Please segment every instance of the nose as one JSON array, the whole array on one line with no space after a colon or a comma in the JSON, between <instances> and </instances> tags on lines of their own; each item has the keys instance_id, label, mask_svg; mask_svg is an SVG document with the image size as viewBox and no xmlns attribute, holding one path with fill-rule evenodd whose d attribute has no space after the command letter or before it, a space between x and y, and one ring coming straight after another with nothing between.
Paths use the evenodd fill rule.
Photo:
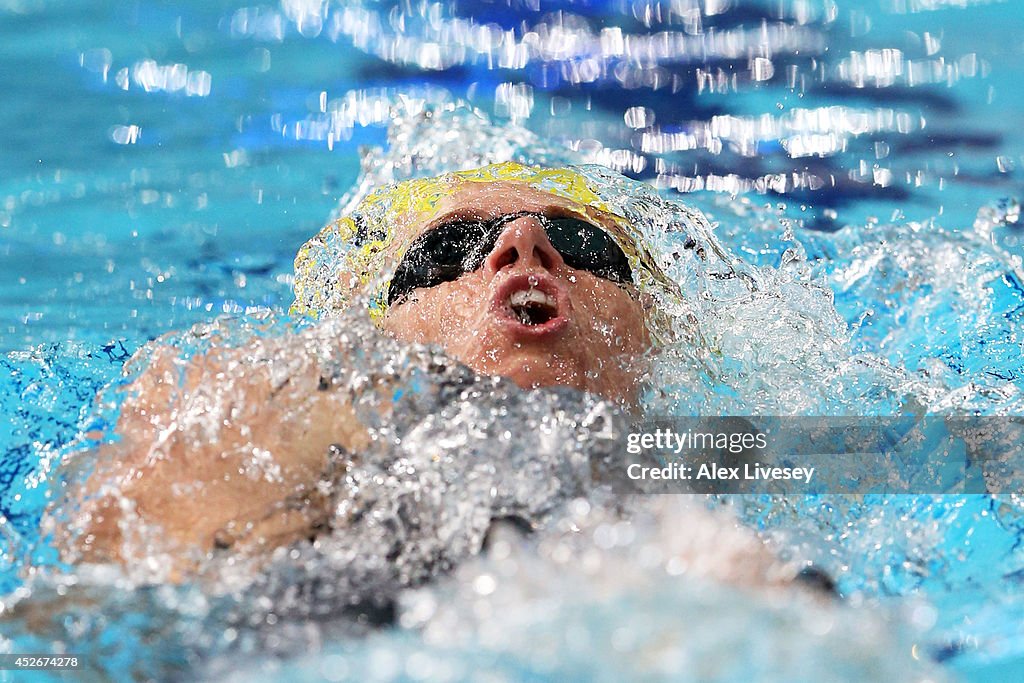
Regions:
<instances>
[{"instance_id":1,"label":"nose","mask_svg":"<svg viewBox=\"0 0 1024 683\"><path fill-rule=\"evenodd\" d=\"M525 270L540 268L551 271L563 264L561 255L551 244L540 220L534 216L524 216L508 222L485 260L484 267L488 273L493 274L510 267L520 266Z\"/></svg>"}]
</instances>

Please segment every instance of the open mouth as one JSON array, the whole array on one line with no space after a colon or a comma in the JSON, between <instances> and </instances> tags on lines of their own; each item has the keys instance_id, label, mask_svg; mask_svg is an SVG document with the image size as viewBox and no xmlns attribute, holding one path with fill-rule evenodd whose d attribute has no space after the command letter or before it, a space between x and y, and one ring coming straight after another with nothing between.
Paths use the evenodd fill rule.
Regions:
<instances>
[{"instance_id":1,"label":"open mouth","mask_svg":"<svg viewBox=\"0 0 1024 683\"><path fill-rule=\"evenodd\" d=\"M494 297L494 310L513 334L531 337L557 332L563 328L568 321L564 314L565 302L557 282L549 276L541 274L535 275L517 275L502 283Z\"/></svg>"},{"instance_id":2,"label":"open mouth","mask_svg":"<svg viewBox=\"0 0 1024 683\"><path fill-rule=\"evenodd\" d=\"M508 304L513 314L522 324L530 326L544 324L558 316L557 301L555 297L537 289L530 289L525 291L516 291L509 297Z\"/></svg>"}]
</instances>

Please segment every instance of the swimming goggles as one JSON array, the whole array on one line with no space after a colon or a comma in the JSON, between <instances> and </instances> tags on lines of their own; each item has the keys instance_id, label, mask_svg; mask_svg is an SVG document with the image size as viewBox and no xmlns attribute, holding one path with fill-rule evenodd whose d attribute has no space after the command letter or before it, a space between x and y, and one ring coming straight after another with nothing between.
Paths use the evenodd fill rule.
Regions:
<instances>
[{"instance_id":1,"label":"swimming goggles","mask_svg":"<svg viewBox=\"0 0 1024 683\"><path fill-rule=\"evenodd\" d=\"M523 211L488 219L458 218L430 230L414 240L397 269L389 287L387 303L391 305L404 299L415 289L432 287L458 278L481 267L488 254L492 251L506 224L525 216L533 217L541 223L551 244L561 255L566 264L575 269L588 271L599 277L618 283L633 283L633 274L628 260L622 249L606 231L581 218L569 216L550 216L540 213Z\"/></svg>"}]
</instances>

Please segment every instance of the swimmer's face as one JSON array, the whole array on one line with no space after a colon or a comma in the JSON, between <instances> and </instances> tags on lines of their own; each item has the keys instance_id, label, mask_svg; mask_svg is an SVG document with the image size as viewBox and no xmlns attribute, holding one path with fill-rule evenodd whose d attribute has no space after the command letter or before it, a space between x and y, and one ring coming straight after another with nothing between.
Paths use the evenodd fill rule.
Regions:
<instances>
[{"instance_id":1,"label":"swimmer's face","mask_svg":"<svg viewBox=\"0 0 1024 683\"><path fill-rule=\"evenodd\" d=\"M524 388L563 384L627 403L635 401L638 379L637 360L651 344L636 288L567 265L559 251L551 244L540 217L527 215L503 223L494 246L484 257L482 266L451 281L412 290L407 297L389 307L383 329L402 341L439 344L452 356L480 373L508 377ZM455 219L488 219L525 211L551 216L583 216L587 210L587 222L599 226L608 218L573 202L514 182L465 182L431 217L401 226L407 240L450 223Z\"/></svg>"}]
</instances>

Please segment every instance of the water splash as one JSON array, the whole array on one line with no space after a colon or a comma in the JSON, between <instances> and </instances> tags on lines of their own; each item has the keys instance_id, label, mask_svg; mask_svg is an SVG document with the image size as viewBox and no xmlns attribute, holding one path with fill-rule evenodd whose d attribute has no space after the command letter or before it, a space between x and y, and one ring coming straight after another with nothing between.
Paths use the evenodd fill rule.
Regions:
<instances>
[{"instance_id":1,"label":"water splash","mask_svg":"<svg viewBox=\"0 0 1024 683\"><path fill-rule=\"evenodd\" d=\"M550 163L599 161L681 191L711 189L724 193L723 202L692 195L726 254L743 262L702 266L687 257L674 272L693 281L696 307L712 348L726 349L723 358L695 358L691 348L665 350L665 396L651 395L651 409L683 412L744 407L887 412L903 408L1006 414L1019 412L1019 212L1013 199L983 207L972 234L956 206L976 207L995 193L1013 193L1019 153L995 123L956 113L972 97L991 104L1009 96L1012 86L991 78L984 60L932 23L911 24L897 36L884 32L886 16L825 1L781 3L778 12L762 9L776 37L803 41L804 55L773 49L747 24L762 17L746 3L637 2L542 15L541 3L528 3L538 13L525 28L460 6L431 6L431 15L395 14L392 39L363 47L440 86L530 127L530 133L477 121L478 136L520 135L523 149L551 149L529 158ZM776 534L784 551L822 563L873 609L879 596L928 592L940 610L933 619L953 646L944 654L1019 652L1020 500L980 499L748 500L741 517ZM233 217L186 224L184 255L150 254L151 263L88 293L125 305L77 322L41 302L22 305L4 340L59 338L133 315L131 333L140 340L174 326L224 310L243 311L247 300L233 289L287 271L292 250L243 262L209 239ZM132 152L160 140L211 146L218 169L251 169L245 181L288 196L272 156L273 183L263 182L264 147L315 142L338 153L390 119L390 93L345 82L338 84L321 73L293 99L243 111L238 138L221 141L203 116L203 136L190 136L149 110L122 121L120 112L101 115L97 137L110 146L131 138L130 125L146 124ZM195 161L163 156L172 173L153 160L136 162L123 179L84 177L67 169L6 186L0 221L15 248L48 208L71 206L83 223L101 220L80 208L91 201L123 208L146 237L144 218L157 207L206 207L206 192L227 176L207 172L193 192L169 193L163 185L183 186ZM282 654L332 636L302 622L279 628L273 603L258 610L248 603L223 622L206 609L202 590L185 589L187 599L164 587L106 596L128 653L145 628L209 636L202 623L232 624L221 632L242 651L277 640ZM278 9L248 9L223 32L252 52L260 74L287 60L287 40L330 41L333 17L345 9L329 3L288 3ZM78 409L103 380L81 378L76 350L65 377L55 372L16 396L57 398L24 417L28 466L76 436ZM414 633L398 632L355 642L352 670L398 671L435 661ZM391 139L390 146L408 151L394 161L393 177L446 170L461 154L431 152L432 136L445 127L421 121L413 140ZM74 262L96 253L121 270L136 258L84 239L60 223L45 260ZM470 611L483 598L476 592L447 611L470 632L451 667L486 661L473 631L507 622L486 622ZM881 4L882 13L952 12L955 21L972 19L984 2L896 0ZM3 528L18 569L42 501L30 501L29 515L8 518ZM392 22L389 6L365 6L337 40L347 48L374 21ZM113 59L98 51L72 66L80 80L113 77ZM466 584L446 584L436 600L486 585L493 568L483 563L466 571ZM722 611L730 620L706 635L726 633L766 612L735 605ZM542 575L562 594L589 605L587 590L550 572ZM89 625L100 653L111 624L83 612L70 623ZM603 625L621 618L626 609L592 619L558 616L600 635ZM479 31L482 50L459 52L452 35L467 27ZM45 364L16 354L14 386ZM518 578L499 582L493 593L519 598L529 587ZM175 603L168 619L152 619L150 594ZM206 53L204 62L219 85L235 72ZM901 678L910 640L897 639L893 676ZM929 214L946 209L939 221L905 220L919 202ZM667 233L654 236L667 256L686 247ZM717 61L687 57L694 45L715 45ZM757 194L782 194L788 208L758 206ZM7 2L4 11L42 13L42 3ZM654 614L676 596L675 585L642 610ZM254 614L266 626L265 639L239 627ZM876 658L891 642L886 634L881 643L854 639ZM674 33L665 52L644 31ZM669 612L708 610L689 596ZM394 74L370 67L360 76L387 82ZM172 49L202 50L180 34ZM108 36L111 55L135 64ZM503 155L467 145L483 161ZM855 612L850 628L857 629L873 618ZM571 49L559 53L552 36L568 38ZM723 43L695 37L715 27ZM59 365L65 350L38 351ZM32 595L43 606L48 590L41 583ZM550 567L530 554L519 565ZM594 637L614 651L614 633ZM804 229L810 228L843 229L834 237ZM813 51L825 42L837 45L828 55ZM5 489L5 506L24 490ZM115 578L96 579L109 595ZM161 302L167 277L176 288ZM308 181L291 196L307 198ZM784 608L765 617L793 618ZM422 95L432 105L449 95ZM517 643L543 646L521 634ZM337 665L328 658L309 667Z\"/></svg>"}]
</instances>

